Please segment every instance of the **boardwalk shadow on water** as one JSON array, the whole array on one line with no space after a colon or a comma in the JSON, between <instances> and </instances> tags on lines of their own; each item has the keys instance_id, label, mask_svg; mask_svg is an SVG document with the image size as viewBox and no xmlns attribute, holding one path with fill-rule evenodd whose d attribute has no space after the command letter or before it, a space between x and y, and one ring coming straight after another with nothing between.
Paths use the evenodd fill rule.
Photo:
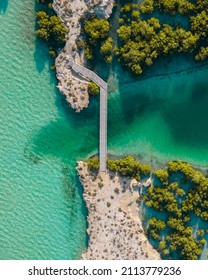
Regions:
<instances>
[{"instance_id":1,"label":"boardwalk shadow on water","mask_svg":"<svg viewBox=\"0 0 208 280\"><path fill-rule=\"evenodd\" d=\"M151 115L158 110L158 105L163 106L165 102L165 99L161 99L161 95L152 94L151 87L149 87L149 81L145 82L141 77L136 77L132 75L125 69L116 63L113 66L113 73L116 73L117 89L120 95L115 97L115 101L120 104L115 104L115 102L109 102L109 112L114 111L112 118L109 114L109 121L108 126L109 130L108 130L111 135L116 128L117 133L122 134L125 129L129 130L129 126L135 122L139 122L145 115ZM117 111L114 107L120 108ZM123 125L115 125L121 123ZM154 89L156 91L158 90Z\"/></svg>"},{"instance_id":2,"label":"boardwalk shadow on water","mask_svg":"<svg viewBox=\"0 0 208 280\"><path fill-rule=\"evenodd\" d=\"M8 9L8 4L9 0L0 0L0 13L6 13L7 7Z\"/></svg>"},{"instance_id":3,"label":"boardwalk shadow on water","mask_svg":"<svg viewBox=\"0 0 208 280\"><path fill-rule=\"evenodd\" d=\"M193 61L192 65L189 56L183 56L183 60L179 61L180 57L166 58L156 63L152 68L146 69L143 75L136 77L130 74L128 70L123 68L115 62L113 66L113 71L116 75L119 93L119 101L121 109L119 112L115 112L114 120L118 122L126 123L126 128L134 122L138 122L137 129L139 128L139 121L143 119L157 117L159 113L162 121L169 127L171 135L176 143L186 144L192 146L201 145L206 147L208 140L207 109L206 110L208 100L207 96L208 90L208 84L206 80L206 74L208 69L204 63L197 64ZM116 128L112 121L109 124L109 134ZM109 101L109 110L116 105ZM125 128L122 124L122 128L116 133L121 133Z\"/></svg>"},{"instance_id":4,"label":"boardwalk shadow on water","mask_svg":"<svg viewBox=\"0 0 208 280\"><path fill-rule=\"evenodd\" d=\"M52 60L49 54L49 49L46 43L38 39L35 40L35 45L34 60L36 64L36 68L39 73L40 73L44 70L45 66L49 64L50 65L52 64Z\"/></svg>"}]
</instances>

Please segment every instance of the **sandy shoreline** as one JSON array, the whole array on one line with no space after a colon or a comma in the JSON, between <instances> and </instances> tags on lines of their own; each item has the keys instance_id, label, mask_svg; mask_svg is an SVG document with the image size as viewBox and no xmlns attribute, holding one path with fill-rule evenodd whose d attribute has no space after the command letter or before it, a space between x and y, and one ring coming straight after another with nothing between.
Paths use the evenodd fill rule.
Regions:
<instances>
[{"instance_id":1,"label":"sandy shoreline","mask_svg":"<svg viewBox=\"0 0 208 280\"><path fill-rule=\"evenodd\" d=\"M124 259L132 260L136 259L145 260L145 259L156 260L160 259L160 255L152 246L147 239L143 229L141 221L139 217L139 211L137 201L139 198L139 192L133 189L133 181L126 177L119 177L114 172L100 174L96 177L90 174L87 168L87 164L83 162L78 162L77 170L84 189L84 199L86 203L88 211L88 220L89 226L87 230L89 237L89 245L87 251L82 255L82 259L95 259L99 260L103 259L107 260Z\"/></svg>"},{"instance_id":2,"label":"sandy shoreline","mask_svg":"<svg viewBox=\"0 0 208 280\"><path fill-rule=\"evenodd\" d=\"M67 36L67 41L65 46L61 53L58 56L55 63L56 67L56 74L58 81L58 87L61 93L65 95L67 101L70 105L76 112L80 112L84 108L88 107L89 101L89 95L87 90L89 81L86 79L78 75L70 68L69 61L71 57L78 64L85 65L86 63L84 52L84 50L78 50L76 44L76 40L81 38L80 31L81 33L81 26L79 21L86 11L93 13L95 11L103 15L101 16L107 19L111 15L114 2L113 0L75 0L77 1L69 0L53 0L53 7L59 17L60 17L68 31Z\"/></svg>"}]
</instances>

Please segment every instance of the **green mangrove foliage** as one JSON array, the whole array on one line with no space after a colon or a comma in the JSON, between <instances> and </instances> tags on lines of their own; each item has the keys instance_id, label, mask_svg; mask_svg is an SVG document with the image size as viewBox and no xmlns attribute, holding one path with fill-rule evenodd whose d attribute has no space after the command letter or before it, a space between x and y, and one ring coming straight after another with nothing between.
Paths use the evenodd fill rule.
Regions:
<instances>
[{"instance_id":1,"label":"green mangrove foliage","mask_svg":"<svg viewBox=\"0 0 208 280\"><path fill-rule=\"evenodd\" d=\"M87 164L89 169L93 171L98 171L99 167L99 159L96 157L92 157L88 159Z\"/></svg>"},{"instance_id":2,"label":"green mangrove foliage","mask_svg":"<svg viewBox=\"0 0 208 280\"><path fill-rule=\"evenodd\" d=\"M35 33L37 37L43 39L47 41L53 41L54 44L58 45L59 43L63 43L67 40L65 38L66 33L66 29L62 23L59 17L55 16L50 16L44 11L39 11L38 13L37 11L36 17L38 22L39 28Z\"/></svg>"},{"instance_id":3,"label":"green mangrove foliage","mask_svg":"<svg viewBox=\"0 0 208 280\"><path fill-rule=\"evenodd\" d=\"M173 252L177 250L181 252L180 253L182 259L195 260L200 256L202 252L202 248L205 243L206 242L204 238L194 239L192 235L192 228L189 226L185 225L184 221L181 219L173 218L169 218L167 223L171 230L170 234L166 237L166 241L168 245L170 252Z\"/></svg>"},{"instance_id":4,"label":"green mangrove foliage","mask_svg":"<svg viewBox=\"0 0 208 280\"><path fill-rule=\"evenodd\" d=\"M40 0L36 2L44 4L46 5L41 5L42 10L38 11L36 14L37 23L38 27L36 31L35 32L35 36L36 34L37 38L41 39L47 42L50 48L50 53L52 57L56 57L57 53L57 49L62 48L64 45L66 41L66 34L67 30L64 25L60 19L55 13L52 7L52 1L50 0Z\"/></svg>"},{"instance_id":5,"label":"green mangrove foliage","mask_svg":"<svg viewBox=\"0 0 208 280\"><path fill-rule=\"evenodd\" d=\"M155 176L160 179L160 184L149 187L145 196L144 197L145 203L147 207L151 207L157 211L166 213L165 223L168 227L166 229L166 236L164 240L161 240L161 229L157 229L156 226L152 227L152 223L161 224L153 217L149 223L149 227L147 232L150 237L158 241L158 248L163 256L170 258L177 252L181 259L198 259L202 252L203 245L205 244L205 239L203 238L204 230L200 231L195 239L192 233L192 228L187 224L190 222L191 212L200 217L204 220L208 220L208 179L199 171L194 169L190 164L179 161L169 161L167 170L158 170L154 172ZM181 185L181 180L175 180L171 179L174 174L183 176L185 182L189 182L190 186L186 192Z\"/></svg>"},{"instance_id":6,"label":"green mangrove foliage","mask_svg":"<svg viewBox=\"0 0 208 280\"><path fill-rule=\"evenodd\" d=\"M162 254L162 255L167 256L165 255L169 255L169 250L167 248L167 242L164 240L163 240L159 242L158 249Z\"/></svg>"},{"instance_id":7,"label":"green mangrove foliage","mask_svg":"<svg viewBox=\"0 0 208 280\"><path fill-rule=\"evenodd\" d=\"M161 254L164 258L174 259L175 254L181 259L198 259L202 252L205 241L204 237L205 231L200 228L194 238L192 227L190 225L192 215L194 214L204 220L208 222L208 179L199 171L193 168L190 164L179 161L169 161L166 171L161 169L152 171L150 166L141 164L138 160L131 156L127 156L119 159L108 159L107 164L108 169L112 171L117 172L122 176L128 176L132 178L140 179L141 173L147 174L152 172L154 177L160 180L154 180L154 184L148 188L144 197L145 206L153 208L158 214L162 212L164 216L163 220L153 217L148 221L147 234L150 238L154 239ZM97 157L88 159L88 168L93 171L98 171L99 167L99 161ZM185 182L189 184L188 189L184 187Z\"/></svg>"},{"instance_id":8,"label":"green mangrove foliage","mask_svg":"<svg viewBox=\"0 0 208 280\"><path fill-rule=\"evenodd\" d=\"M94 55L93 54L93 49L96 45L99 48L101 53L104 57L106 61L107 62L111 62L112 58L111 54L113 47L113 42L112 38L109 37L109 32L110 26L108 21L103 19L99 19L95 17L90 18L90 19L85 21L84 25L84 29L85 33L87 36L86 41L85 54L88 60L89 60L93 59Z\"/></svg>"},{"instance_id":9,"label":"green mangrove foliage","mask_svg":"<svg viewBox=\"0 0 208 280\"><path fill-rule=\"evenodd\" d=\"M168 179L169 175L167 171L165 170L159 169L161 170L156 170L154 173L155 176L164 184L168 184Z\"/></svg>"},{"instance_id":10,"label":"green mangrove foliage","mask_svg":"<svg viewBox=\"0 0 208 280\"><path fill-rule=\"evenodd\" d=\"M196 61L202 61L208 58L208 47L201 47L198 53L195 57Z\"/></svg>"},{"instance_id":11,"label":"green mangrove foliage","mask_svg":"<svg viewBox=\"0 0 208 280\"><path fill-rule=\"evenodd\" d=\"M141 11L144 13L152 13L155 8L158 8L161 12L168 13L175 15L177 12L181 14L188 14L193 11L194 11L195 7L193 3L191 1L185 0L144 0L141 5Z\"/></svg>"},{"instance_id":12,"label":"green mangrove foliage","mask_svg":"<svg viewBox=\"0 0 208 280\"><path fill-rule=\"evenodd\" d=\"M197 43L199 39L199 35L196 32L195 34L190 31L187 31L181 27L173 27L168 24L163 24L162 26L158 18L153 17L147 20L142 20L138 13L135 18L135 12L139 9L133 6L131 12L128 11L128 13L122 12L122 20L119 28L117 32L121 43L119 47L116 48L116 53L118 56L120 61L126 66L134 73L138 75L142 73L145 66L151 66L154 62L154 60L164 55L176 52L192 52L196 47Z\"/></svg>"},{"instance_id":13,"label":"green mangrove foliage","mask_svg":"<svg viewBox=\"0 0 208 280\"><path fill-rule=\"evenodd\" d=\"M148 188L148 191L146 195L145 196L145 200L146 204L148 207L152 207L157 210L162 211L166 211L171 213L179 217L181 217L181 211L178 206L176 198L173 192L168 188L165 188L164 186L162 187L152 187Z\"/></svg>"},{"instance_id":14,"label":"green mangrove foliage","mask_svg":"<svg viewBox=\"0 0 208 280\"><path fill-rule=\"evenodd\" d=\"M88 93L92 95L97 95L99 92L99 88L97 84L93 82L90 82L88 85Z\"/></svg>"},{"instance_id":15,"label":"green mangrove foliage","mask_svg":"<svg viewBox=\"0 0 208 280\"><path fill-rule=\"evenodd\" d=\"M98 41L98 40L102 39L106 39L107 38L110 26L109 27L109 22L103 19L100 19L94 18L85 22L84 27L84 29L86 33L89 37L89 40L91 44L95 45Z\"/></svg>"},{"instance_id":16,"label":"green mangrove foliage","mask_svg":"<svg viewBox=\"0 0 208 280\"><path fill-rule=\"evenodd\" d=\"M203 39L207 37L208 31L208 12L206 11L202 11L195 16L190 17L191 23L191 28L192 32L198 35L200 39Z\"/></svg>"},{"instance_id":17,"label":"green mangrove foliage","mask_svg":"<svg viewBox=\"0 0 208 280\"><path fill-rule=\"evenodd\" d=\"M140 9L142 13L146 13L151 14L153 12L154 8L154 0L144 0L141 4Z\"/></svg>"},{"instance_id":18,"label":"green mangrove foliage","mask_svg":"<svg viewBox=\"0 0 208 280\"><path fill-rule=\"evenodd\" d=\"M93 59L93 53L96 48L109 64L112 61L114 53L120 62L132 72L137 75L142 74L144 69L152 65L156 59L166 55L177 53L190 53L194 52L194 56L197 61L205 60L208 57L207 52L208 22L208 5L206 0L198 0L194 1L184 0L145 0L140 4L134 4L133 1L121 1L119 25L117 32L117 39L114 33L114 41L109 35L111 33L111 27L108 21L102 19L92 18L84 22L84 29L86 36L86 42L85 52L88 59ZM167 13L173 15L178 13L186 18L190 30L185 29L178 24L173 26L167 23L161 24L161 15L160 19L154 16L157 10L165 14ZM149 14L148 16L144 17L144 14Z\"/></svg>"},{"instance_id":19,"label":"green mangrove foliage","mask_svg":"<svg viewBox=\"0 0 208 280\"><path fill-rule=\"evenodd\" d=\"M196 0L195 3L196 1L195 7L196 5L196 9L202 11L203 10L207 10L208 8L208 4L207 0Z\"/></svg>"},{"instance_id":20,"label":"green mangrove foliage","mask_svg":"<svg viewBox=\"0 0 208 280\"><path fill-rule=\"evenodd\" d=\"M151 167L147 165L142 165L138 160L131 156L127 156L120 159L108 159L107 162L107 168L112 171L117 171L120 175L124 176L128 176L135 179L139 180L140 178L141 173L149 174Z\"/></svg>"},{"instance_id":21,"label":"green mangrove foliage","mask_svg":"<svg viewBox=\"0 0 208 280\"><path fill-rule=\"evenodd\" d=\"M110 37L108 37L101 45L100 51L103 56L104 56L107 63L111 63L112 61L112 57L113 43L113 39Z\"/></svg>"},{"instance_id":22,"label":"green mangrove foliage","mask_svg":"<svg viewBox=\"0 0 208 280\"><path fill-rule=\"evenodd\" d=\"M182 202L182 210L185 214L186 213L190 211L194 211L195 214L203 219L208 221L208 178L205 177L201 172L194 169L193 169L191 165L180 161L172 162L174 161L170 162L169 161L168 168L169 172L180 172L185 175L185 176L188 180L194 184L194 187L190 189L190 190L186 197L186 200Z\"/></svg>"},{"instance_id":23,"label":"green mangrove foliage","mask_svg":"<svg viewBox=\"0 0 208 280\"><path fill-rule=\"evenodd\" d=\"M148 231L150 235L153 239L158 239L160 238L160 234L161 230L165 230L166 228L166 223L165 225L164 221L157 219L155 217L151 218L148 222L149 224Z\"/></svg>"},{"instance_id":24,"label":"green mangrove foliage","mask_svg":"<svg viewBox=\"0 0 208 280\"><path fill-rule=\"evenodd\" d=\"M190 30L197 39L196 50L200 44L207 44L208 28L208 2L205 0L198 0L194 1L182 0L144 0L140 7L141 13L152 13L155 9L159 9L161 12L168 13L175 15L177 13L184 15L187 15L190 22ZM201 54L201 48L198 55L195 55L195 59L198 61L206 59L208 55Z\"/></svg>"},{"instance_id":25,"label":"green mangrove foliage","mask_svg":"<svg viewBox=\"0 0 208 280\"><path fill-rule=\"evenodd\" d=\"M140 175L143 174L149 174L151 170L150 166L146 164L142 164L135 158L131 156L127 156L119 159L107 159L107 166L108 170L116 172L123 176L128 176L135 179L140 180ZM94 171L99 169L99 161L97 157L93 157L95 158L91 158L87 161L89 169Z\"/></svg>"}]
</instances>

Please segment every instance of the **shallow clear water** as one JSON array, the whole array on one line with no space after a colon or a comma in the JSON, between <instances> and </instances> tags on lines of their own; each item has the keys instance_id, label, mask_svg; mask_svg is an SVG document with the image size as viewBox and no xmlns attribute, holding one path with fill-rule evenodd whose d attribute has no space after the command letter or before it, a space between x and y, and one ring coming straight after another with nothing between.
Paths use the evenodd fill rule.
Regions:
<instances>
[{"instance_id":1,"label":"shallow clear water","mask_svg":"<svg viewBox=\"0 0 208 280\"><path fill-rule=\"evenodd\" d=\"M82 191L75 172L76 160L84 158L98 151L98 135L99 130L98 113L99 99L93 99L88 109L78 114L69 108L63 96L56 90L54 74L48 69L50 63L47 48L44 44L37 42L34 37L35 21L34 0L3 0L0 4L0 124L0 171L0 259L70 259L79 258L81 253L86 247L86 211L82 198ZM109 97L108 128L109 153L114 154L132 153L139 155L148 161L152 160L156 163L179 158L203 165L208 163L207 153L208 149L208 130L207 113L208 95L207 66L203 66L191 72L186 69L193 69L189 61L184 60L181 64L184 71L178 68L178 61L174 60L167 67L167 60L162 72L170 74L157 73L158 65L147 71L147 75L136 80L120 69L114 69L109 82L112 93ZM176 75L172 72L181 72Z\"/></svg>"},{"instance_id":2,"label":"shallow clear water","mask_svg":"<svg viewBox=\"0 0 208 280\"><path fill-rule=\"evenodd\" d=\"M86 146L90 146L88 134L91 126L96 125L92 116L75 119L76 115L64 102L64 98L57 91L55 86L56 82L54 77L49 70L49 59L47 47L36 42L34 37L35 19L34 0L10 0L4 14L1 7L6 7L6 2L1 2L0 29L0 109L1 116L0 123L0 141L1 145L0 160L0 259L67 259L78 258L86 246L86 210L83 203L81 189L76 177L75 167L77 156L84 157L87 153Z\"/></svg>"}]
</instances>

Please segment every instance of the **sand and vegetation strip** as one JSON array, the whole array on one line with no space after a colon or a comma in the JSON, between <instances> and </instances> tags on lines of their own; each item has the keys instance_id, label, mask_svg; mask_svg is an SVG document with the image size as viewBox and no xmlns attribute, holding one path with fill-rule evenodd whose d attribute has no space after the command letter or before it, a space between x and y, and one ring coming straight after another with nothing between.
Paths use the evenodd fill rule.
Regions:
<instances>
[{"instance_id":1,"label":"sand and vegetation strip","mask_svg":"<svg viewBox=\"0 0 208 280\"><path fill-rule=\"evenodd\" d=\"M133 259L157 258L158 256L150 245L149 241L164 259L199 259L206 244L206 240L208 233L207 229L208 213L208 179L205 174L185 162L179 161L170 161L164 169L153 170L149 165L140 163L137 159L131 156L127 156L117 159L108 159L107 165L108 171L106 175L99 174L99 161L97 157L90 158L87 163L80 162L77 169L84 188L84 196L89 212L89 227L88 232L90 239L88 251L84 254L84 258L109 258L126 258ZM144 218L142 213L137 209L142 202L144 207L152 212L148 219ZM126 233L121 226L124 222L129 235L122 237ZM112 242L112 249L106 250L107 244ZM120 246L119 240L122 240L122 244L129 244L130 247ZM147 235L148 241L144 242L149 250L145 251L143 241L146 240ZM99 243L105 244L103 248ZM102 248L101 252L98 248ZM111 250L114 254L110 254Z\"/></svg>"},{"instance_id":2,"label":"sand and vegetation strip","mask_svg":"<svg viewBox=\"0 0 208 280\"><path fill-rule=\"evenodd\" d=\"M144 232L139 214L138 203L139 195L138 191L134 191L133 188L134 180L132 180L128 177L122 177L114 172L111 172L99 174L93 171L89 171L86 163L80 161L77 168L82 185L84 189L84 197L88 210L88 221L89 225L88 230L89 238L89 245L87 250L82 256L83 259L103 259L107 260L120 259L127 259L131 260L136 259L160 259L160 255L150 244Z\"/></svg>"}]
</instances>

